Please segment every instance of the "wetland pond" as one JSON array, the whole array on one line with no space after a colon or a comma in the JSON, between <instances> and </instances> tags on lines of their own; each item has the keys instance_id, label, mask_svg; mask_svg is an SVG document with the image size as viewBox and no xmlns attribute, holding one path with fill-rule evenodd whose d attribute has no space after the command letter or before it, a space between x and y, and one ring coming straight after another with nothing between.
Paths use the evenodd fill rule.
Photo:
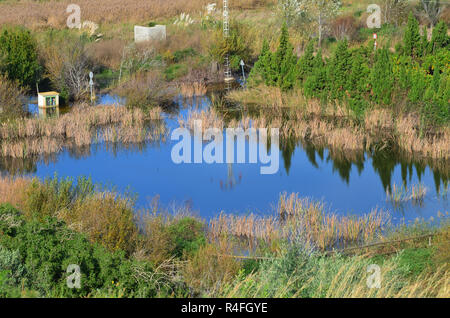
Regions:
<instances>
[{"instance_id":1,"label":"wetland pond","mask_svg":"<svg viewBox=\"0 0 450 318\"><path fill-rule=\"evenodd\" d=\"M363 155L353 159L333 156L328 149L318 149L311 145L297 142L280 143L279 171L275 174L269 175L260 174L260 164L174 164L171 158L172 147L178 142L170 139L170 131L179 127L178 116L186 117L189 111L206 109L212 105L210 99L206 96L187 99L178 97L174 111L163 113L169 133L165 141L128 146L98 144L92 145L80 153L73 150L64 150L48 160L21 162L21 175L43 178L52 177L56 174L61 177L91 176L93 181L113 187L122 193L130 191L138 196L136 204L138 208L147 206L155 196L159 196L159 203L165 206L176 205L187 205L204 218L208 219L222 212L240 214L254 213L260 215L274 214L280 193L297 193L301 196L323 201L329 210L342 215L362 215L376 208L389 211L394 222L436 218L439 213L448 213L448 165L438 168L400 158L388 150ZM421 184L428 190L422 202L408 201L396 206L387 199L386 190L395 184L408 186ZM0 172L5 176L12 172L7 166L18 165L3 158L0 163ZM99 103L111 104L120 100L108 95L100 96Z\"/></svg>"}]
</instances>

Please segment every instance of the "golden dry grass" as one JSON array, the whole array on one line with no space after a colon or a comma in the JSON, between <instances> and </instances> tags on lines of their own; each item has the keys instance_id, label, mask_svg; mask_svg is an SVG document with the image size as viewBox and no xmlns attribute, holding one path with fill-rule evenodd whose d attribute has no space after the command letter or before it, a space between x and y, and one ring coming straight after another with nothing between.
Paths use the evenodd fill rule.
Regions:
<instances>
[{"instance_id":1,"label":"golden dry grass","mask_svg":"<svg viewBox=\"0 0 450 318\"><path fill-rule=\"evenodd\" d=\"M81 7L81 17L82 21L92 21L98 24L107 23L125 23L148 22L155 19L162 19L176 16L184 12L192 14L205 11L205 6L212 1L204 0L148 0L144 1L140 0L103 0L100 6L96 1L90 0L80 0L75 3ZM40 2L29 0L24 1L11 1L0 3L0 11L2 14L0 17L0 25L24 25L33 29L49 27L58 28L62 28L66 27L66 20L69 15L66 11L67 6L74 2L67 0L58 1L52 0ZM253 8L268 2L267 0L237 0L231 2L231 8ZM219 9L221 5L219 2Z\"/></svg>"},{"instance_id":2,"label":"golden dry grass","mask_svg":"<svg viewBox=\"0 0 450 318\"><path fill-rule=\"evenodd\" d=\"M71 112L56 118L44 119L34 118L5 122L0 127L0 155L16 158L23 158L40 155L46 155L59 152L65 147L75 146L79 147L101 142L111 142L134 143L157 140L164 137L166 132L165 126L161 120L161 108L154 108L146 115L139 109L130 110L124 107L116 106L102 106L90 107L86 105L77 105ZM157 124L148 126L144 125L146 120L154 120Z\"/></svg>"},{"instance_id":3,"label":"golden dry grass","mask_svg":"<svg viewBox=\"0 0 450 318\"><path fill-rule=\"evenodd\" d=\"M278 88L272 87L259 86L248 90L237 90L226 95L229 100L247 105L261 107L258 116L252 116L252 126L257 127L279 127L281 136L306 139L319 146L324 146L336 151L347 152L363 151L378 143L394 144L400 148L403 152L412 154L417 158L428 158L447 161L450 157L450 127L439 127L421 131L419 117L415 114L397 116L391 111L384 109L371 109L366 112L361 124L356 123L351 113L343 106L338 105L333 107L322 105L316 100L305 100L299 90L295 90L285 93Z\"/></svg>"},{"instance_id":4,"label":"golden dry grass","mask_svg":"<svg viewBox=\"0 0 450 318\"><path fill-rule=\"evenodd\" d=\"M374 210L369 213L359 217L347 216L340 216L326 210L323 203L300 197L295 192L289 195L282 193L278 203L278 216L261 217L253 215L241 216L221 214L210 220L208 233L214 239L229 235L242 239L252 246L260 240L270 244L282 238L292 240L300 237L322 250L373 241L381 235L382 228L390 223L389 215L382 211Z\"/></svg>"}]
</instances>

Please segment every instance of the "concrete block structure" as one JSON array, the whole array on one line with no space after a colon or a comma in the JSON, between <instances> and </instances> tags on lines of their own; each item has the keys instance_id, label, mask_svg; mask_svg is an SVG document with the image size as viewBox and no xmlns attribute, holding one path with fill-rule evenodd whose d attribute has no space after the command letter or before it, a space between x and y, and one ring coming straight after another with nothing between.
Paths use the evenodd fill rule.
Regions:
<instances>
[{"instance_id":1,"label":"concrete block structure","mask_svg":"<svg viewBox=\"0 0 450 318\"><path fill-rule=\"evenodd\" d=\"M154 40L161 41L166 39L166 26L164 25L157 25L152 27L134 26L134 38L136 43L137 43Z\"/></svg>"}]
</instances>

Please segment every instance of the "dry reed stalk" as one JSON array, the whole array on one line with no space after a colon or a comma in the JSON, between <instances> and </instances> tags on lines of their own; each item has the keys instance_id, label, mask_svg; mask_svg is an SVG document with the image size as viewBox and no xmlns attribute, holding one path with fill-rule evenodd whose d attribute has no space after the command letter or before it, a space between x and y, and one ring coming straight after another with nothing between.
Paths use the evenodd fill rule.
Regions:
<instances>
[{"instance_id":1,"label":"dry reed stalk","mask_svg":"<svg viewBox=\"0 0 450 318\"><path fill-rule=\"evenodd\" d=\"M188 115L186 120L179 118L178 120L180 127L188 128L189 129L194 130L195 126L195 121L201 120L202 124L202 130L203 134L208 128L217 128L223 131L224 127L224 122L220 115L213 109L209 108L208 110L203 110L199 112L197 111L188 111Z\"/></svg>"},{"instance_id":2,"label":"dry reed stalk","mask_svg":"<svg viewBox=\"0 0 450 318\"><path fill-rule=\"evenodd\" d=\"M22 207L26 198L25 195L25 189L27 189L31 182L31 179L27 178L17 177L14 178L10 177L0 177L0 203L9 203L18 208Z\"/></svg>"},{"instance_id":3,"label":"dry reed stalk","mask_svg":"<svg viewBox=\"0 0 450 318\"><path fill-rule=\"evenodd\" d=\"M206 95L207 91L207 86L205 82L203 81L195 81L193 82L187 83L183 83L179 84L179 88L182 96L187 97L202 96Z\"/></svg>"},{"instance_id":4,"label":"dry reed stalk","mask_svg":"<svg viewBox=\"0 0 450 318\"><path fill-rule=\"evenodd\" d=\"M146 116L141 109L129 109L117 106L101 106L91 107L84 105L79 105L69 113L57 118L43 120L36 118L4 123L0 128L0 134L2 138L0 149L2 155L17 158L23 158L36 155L44 155L58 152L73 141L74 145L78 147L87 146L94 143L93 137L98 140L130 143L134 142L141 142L145 140L157 140L166 134L166 129L161 117L162 110L158 107L153 109ZM99 138L99 134L94 133L96 127L104 127L107 126L114 126L102 133L103 138ZM152 123L150 129L144 127L147 120L157 121Z\"/></svg>"},{"instance_id":5,"label":"dry reed stalk","mask_svg":"<svg viewBox=\"0 0 450 318\"><path fill-rule=\"evenodd\" d=\"M189 1L181 0L151 0L147 1L133 0L129 0L125 3L121 0L104 0L100 6L89 0L80 0L76 3L81 7L84 21L92 21L98 24L107 23L121 23L119 22L133 23L176 16L182 13L195 13L203 11L209 0L193 0ZM68 15L66 11L67 6L72 2L68 0L61 1L47 1L43 2L27 1L0 3L0 10L3 14L0 18L0 25L24 25L30 28L35 29L49 27L58 28L62 28L66 27L66 20Z\"/></svg>"}]
</instances>

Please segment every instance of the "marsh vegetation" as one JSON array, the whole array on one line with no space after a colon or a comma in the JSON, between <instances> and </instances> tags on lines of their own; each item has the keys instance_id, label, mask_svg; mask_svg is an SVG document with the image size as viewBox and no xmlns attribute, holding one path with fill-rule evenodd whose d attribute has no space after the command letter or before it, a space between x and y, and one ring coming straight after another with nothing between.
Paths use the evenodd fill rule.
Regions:
<instances>
[{"instance_id":1,"label":"marsh vegetation","mask_svg":"<svg viewBox=\"0 0 450 318\"><path fill-rule=\"evenodd\" d=\"M449 43L449 8L435 0L439 10L434 12L427 2L383 1L382 27L373 30L366 26L368 1L326 1L322 8L313 0L237 0L230 3L230 38L223 38L222 5L207 9L210 1L104 0L101 6L80 0L82 27L68 29L66 8L70 1L7 1L0 1L0 215L0 297L450 297L448 191L450 172ZM246 165L176 165L170 162L170 131L181 126L193 130L195 120L201 120L204 128L279 128L282 170L271 178L263 178ZM37 118L26 107L37 91L57 90L66 109L59 117ZM133 25L166 25L166 40L134 43ZM81 266L82 289L66 289L66 267L75 263ZM382 265L382 288L367 289L367 265ZM121 100L113 106L91 101L88 72L93 71L97 98L118 96ZM223 90L225 55L229 57L231 71L237 83L232 90ZM377 46L372 39L372 32L378 33Z\"/></svg>"}]
</instances>

